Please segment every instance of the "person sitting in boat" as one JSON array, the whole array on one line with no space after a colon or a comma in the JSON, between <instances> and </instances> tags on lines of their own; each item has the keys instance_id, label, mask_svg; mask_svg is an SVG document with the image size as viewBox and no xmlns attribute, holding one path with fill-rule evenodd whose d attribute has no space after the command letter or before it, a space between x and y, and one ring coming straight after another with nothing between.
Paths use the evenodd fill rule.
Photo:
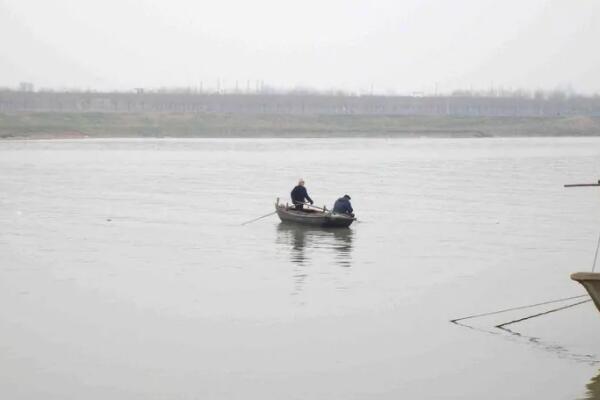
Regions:
<instances>
[{"instance_id":1,"label":"person sitting in boat","mask_svg":"<svg viewBox=\"0 0 600 400\"><path fill-rule=\"evenodd\" d=\"M350 202L351 198L349 195L345 194L344 196L336 200L334 204L333 211L334 213L343 214L347 214L353 217L354 217L353 209Z\"/></svg>"},{"instance_id":2,"label":"person sitting in boat","mask_svg":"<svg viewBox=\"0 0 600 400\"><path fill-rule=\"evenodd\" d=\"M292 201L295 206L296 210L303 210L303 206L307 200L310 204L314 204L313 200L309 196L305 187L305 183L303 179L300 179L297 186L292 189L291 193L291 197Z\"/></svg>"}]
</instances>

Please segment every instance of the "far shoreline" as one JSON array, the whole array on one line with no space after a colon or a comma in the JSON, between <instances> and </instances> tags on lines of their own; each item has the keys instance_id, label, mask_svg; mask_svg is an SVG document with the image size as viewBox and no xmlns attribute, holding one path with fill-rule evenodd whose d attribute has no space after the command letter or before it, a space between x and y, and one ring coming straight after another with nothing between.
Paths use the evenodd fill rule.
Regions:
<instances>
[{"instance_id":1,"label":"far shoreline","mask_svg":"<svg viewBox=\"0 0 600 400\"><path fill-rule=\"evenodd\" d=\"M188 140L192 141L197 140L296 140L302 139L321 140L343 139L350 140L362 140L366 139L387 140L437 140L468 139L483 140L514 139L542 139L546 138L567 139L589 139L600 138L600 135L551 135L503 136L445 136L441 135L431 136L385 136L381 135L357 136L341 136L336 136L231 136L187 136L183 137L169 136L104 136L100 137L84 136L78 137L56 136L32 136L10 137L0 138L0 142L26 142L79 141L83 142L90 141L128 140L135 141L154 140L158 141L163 140Z\"/></svg>"},{"instance_id":2,"label":"far shoreline","mask_svg":"<svg viewBox=\"0 0 600 400\"><path fill-rule=\"evenodd\" d=\"M315 115L257 114L150 113L49 113L28 113L0 114L0 140L14 140L101 139L117 139L170 138L174 139L201 138L221 139L230 138L242 139L263 138L297 139L344 138L496 138L523 137L600 137L600 116L510 117L403 116L391 115Z\"/></svg>"}]
</instances>

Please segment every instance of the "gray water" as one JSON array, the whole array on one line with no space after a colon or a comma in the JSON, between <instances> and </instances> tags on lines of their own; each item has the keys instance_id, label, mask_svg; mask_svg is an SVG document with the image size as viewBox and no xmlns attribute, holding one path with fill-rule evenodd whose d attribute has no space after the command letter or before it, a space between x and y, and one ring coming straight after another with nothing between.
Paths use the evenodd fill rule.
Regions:
<instances>
[{"instance_id":1,"label":"gray water","mask_svg":"<svg viewBox=\"0 0 600 400\"><path fill-rule=\"evenodd\" d=\"M600 177L600 138L527 139L136 140L0 141L0 397L4 399L429 399L577 399L598 396L600 316L590 303L510 326L511 332L492 327L496 324L558 306L553 305L468 321L469 328L449 323L451 318L585 293L569 276L572 272L590 270L600 226L600 191L596 188L564 189L563 183L588 182ZM349 193L360 221L344 232L285 227L273 216L241 227L240 223L272 211L276 196L285 199L299 177L303 177L316 204L330 206L337 197Z\"/></svg>"}]
</instances>

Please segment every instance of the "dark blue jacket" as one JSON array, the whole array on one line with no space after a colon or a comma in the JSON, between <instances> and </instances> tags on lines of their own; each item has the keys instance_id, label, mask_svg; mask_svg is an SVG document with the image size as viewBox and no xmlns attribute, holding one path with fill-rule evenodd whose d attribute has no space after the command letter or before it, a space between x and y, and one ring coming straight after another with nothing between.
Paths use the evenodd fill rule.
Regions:
<instances>
[{"instance_id":1,"label":"dark blue jacket","mask_svg":"<svg viewBox=\"0 0 600 400\"><path fill-rule=\"evenodd\" d=\"M292 201L294 204L301 203L305 203L306 200L312 204L313 202L311 198L309 196L305 187L303 186L298 185L291 191L291 195Z\"/></svg>"},{"instance_id":2,"label":"dark blue jacket","mask_svg":"<svg viewBox=\"0 0 600 400\"><path fill-rule=\"evenodd\" d=\"M337 200L336 201L333 208L333 212L343 214L349 214L353 213L353 209L349 200L345 197L342 197Z\"/></svg>"}]
</instances>

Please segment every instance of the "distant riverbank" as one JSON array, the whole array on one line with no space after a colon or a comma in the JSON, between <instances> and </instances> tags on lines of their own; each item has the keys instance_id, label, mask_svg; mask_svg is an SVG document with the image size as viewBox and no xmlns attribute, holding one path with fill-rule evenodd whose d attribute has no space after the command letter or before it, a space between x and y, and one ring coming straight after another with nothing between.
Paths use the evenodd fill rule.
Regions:
<instances>
[{"instance_id":1,"label":"distant riverbank","mask_svg":"<svg viewBox=\"0 0 600 400\"><path fill-rule=\"evenodd\" d=\"M102 138L177 137L181 138L258 137L471 137L577 136L600 136L600 117L577 116L561 117L471 117L421 116L345 115L226 114L210 113L16 113L12 114L0 114L0 139Z\"/></svg>"}]
</instances>

